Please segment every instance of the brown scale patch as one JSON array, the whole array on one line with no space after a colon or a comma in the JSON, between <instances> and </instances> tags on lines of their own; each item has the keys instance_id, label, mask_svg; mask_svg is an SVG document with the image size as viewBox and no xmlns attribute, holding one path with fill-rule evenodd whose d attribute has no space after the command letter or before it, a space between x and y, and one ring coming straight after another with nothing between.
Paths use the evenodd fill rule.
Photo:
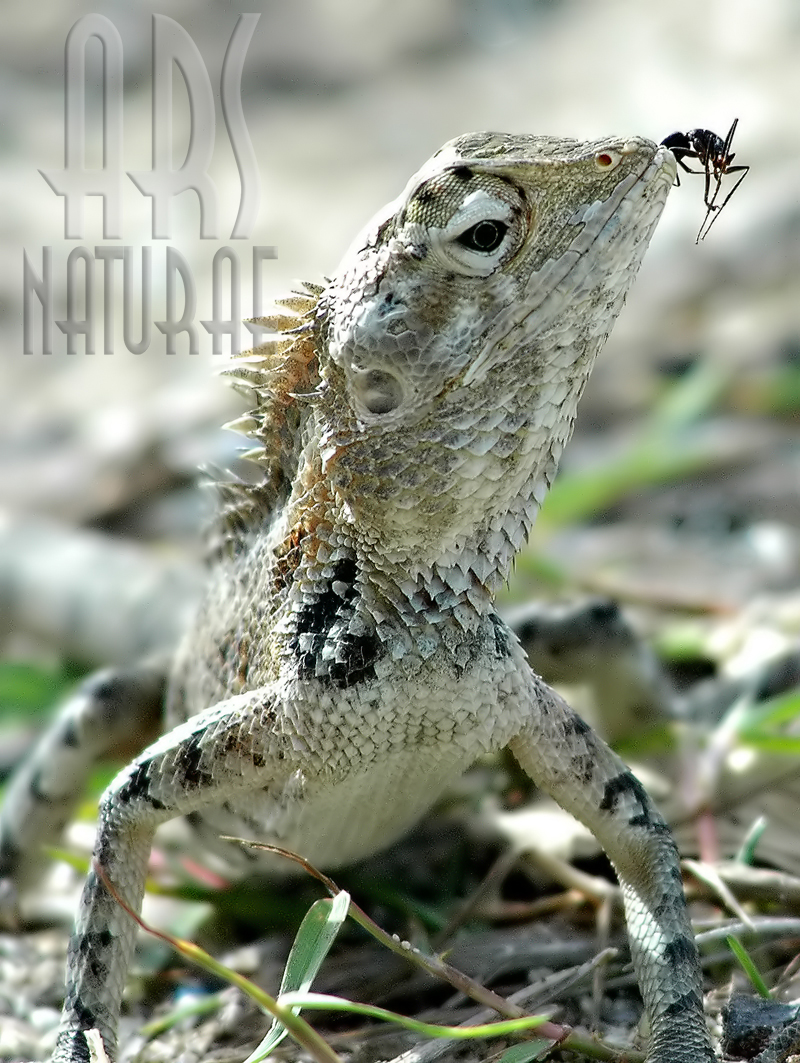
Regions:
<instances>
[{"instance_id":1,"label":"brown scale patch","mask_svg":"<svg viewBox=\"0 0 800 1063\"><path fill-rule=\"evenodd\" d=\"M318 466L307 467L299 474L298 479L305 492L303 504L297 505L290 517L293 521L291 530L274 551L272 591L279 600L291 586L294 579L294 574L304 559L315 561L320 540L320 533L331 526L330 513L332 508L330 495L322 478Z\"/></svg>"},{"instance_id":2,"label":"brown scale patch","mask_svg":"<svg viewBox=\"0 0 800 1063\"><path fill-rule=\"evenodd\" d=\"M295 525L289 534L277 548L275 554L274 574L272 584L273 593L277 596L281 596L293 583L294 575L304 556L304 544L309 540L311 532L302 522Z\"/></svg>"}]
</instances>

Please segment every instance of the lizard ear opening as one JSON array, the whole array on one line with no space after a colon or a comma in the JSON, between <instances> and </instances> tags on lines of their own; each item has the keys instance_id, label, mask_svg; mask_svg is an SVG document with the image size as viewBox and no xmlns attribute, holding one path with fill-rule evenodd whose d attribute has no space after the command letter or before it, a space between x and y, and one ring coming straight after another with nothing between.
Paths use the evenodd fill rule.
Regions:
<instances>
[{"instance_id":1,"label":"lizard ear opening","mask_svg":"<svg viewBox=\"0 0 800 1063\"><path fill-rule=\"evenodd\" d=\"M382 369L368 369L366 370L354 370L351 374L351 383L354 396L359 405L363 405L365 411L374 415L386 414L393 411L401 404L403 397L403 389L400 381L394 374Z\"/></svg>"}]
</instances>

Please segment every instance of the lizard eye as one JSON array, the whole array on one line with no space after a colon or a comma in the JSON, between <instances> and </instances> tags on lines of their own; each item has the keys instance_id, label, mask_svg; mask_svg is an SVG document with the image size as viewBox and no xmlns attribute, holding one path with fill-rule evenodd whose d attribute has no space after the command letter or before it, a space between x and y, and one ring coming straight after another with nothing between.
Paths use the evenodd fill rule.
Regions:
<instances>
[{"instance_id":1,"label":"lizard eye","mask_svg":"<svg viewBox=\"0 0 800 1063\"><path fill-rule=\"evenodd\" d=\"M479 189L468 197L442 228L429 230L431 242L448 266L467 276L488 277L515 254L522 242L524 235L521 205Z\"/></svg>"},{"instance_id":2,"label":"lizard eye","mask_svg":"<svg viewBox=\"0 0 800 1063\"><path fill-rule=\"evenodd\" d=\"M472 226L457 237L456 242L467 249L480 253L488 254L495 251L501 244L509 227L506 223L495 219L485 219Z\"/></svg>"}]
</instances>

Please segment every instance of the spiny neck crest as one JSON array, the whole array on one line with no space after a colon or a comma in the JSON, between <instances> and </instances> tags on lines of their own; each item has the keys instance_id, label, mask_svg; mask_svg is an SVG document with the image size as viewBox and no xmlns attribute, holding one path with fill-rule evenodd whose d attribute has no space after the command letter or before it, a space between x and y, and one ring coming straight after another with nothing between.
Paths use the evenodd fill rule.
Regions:
<instances>
[{"instance_id":1,"label":"spiny neck crest","mask_svg":"<svg viewBox=\"0 0 800 1063\"><path fill-rule=\"evenodd\" d=\"M268 522L290 497L301 454L309 398L320 384L314 330L319 298L324 288L304 281L302 289L276 302L277 312L255 321L273 334L258 347L235 356L222 372L253 405L248 412L225 425L253 440L255 445L241 454L242 459L252 462L255 474L252 481L232 475L216 484L220 502L211 545L212 553L234 553L249 531Z\"/></svg>"}]
</instances>

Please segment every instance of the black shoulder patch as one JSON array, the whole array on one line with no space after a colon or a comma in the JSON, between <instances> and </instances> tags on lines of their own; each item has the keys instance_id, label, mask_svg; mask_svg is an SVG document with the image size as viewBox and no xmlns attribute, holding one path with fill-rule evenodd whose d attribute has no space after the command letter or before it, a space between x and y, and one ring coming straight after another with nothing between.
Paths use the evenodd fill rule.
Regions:
<instances>
[{"instance_id":1,"label":"black shoulder patch","mask_svg":"<svg viewBox=\"0 0 800 1063\"><path fill-rule=\"evenodd\" d=\"M374 665L384 652L379 637L373 632L355 635L345 630L332 636L332 630L337 623L343 630L354 613L354 603L358 596L357 579L358 571L355 559L345 558L335 562L333 577L324 584L314 601L303 606L296 615L294 632L289 642L289 648L296 658L298 677L305 680L316 678L322 682L329 682L340 688L345 688L375 677Z\"/></svg>"}]
</instances>

